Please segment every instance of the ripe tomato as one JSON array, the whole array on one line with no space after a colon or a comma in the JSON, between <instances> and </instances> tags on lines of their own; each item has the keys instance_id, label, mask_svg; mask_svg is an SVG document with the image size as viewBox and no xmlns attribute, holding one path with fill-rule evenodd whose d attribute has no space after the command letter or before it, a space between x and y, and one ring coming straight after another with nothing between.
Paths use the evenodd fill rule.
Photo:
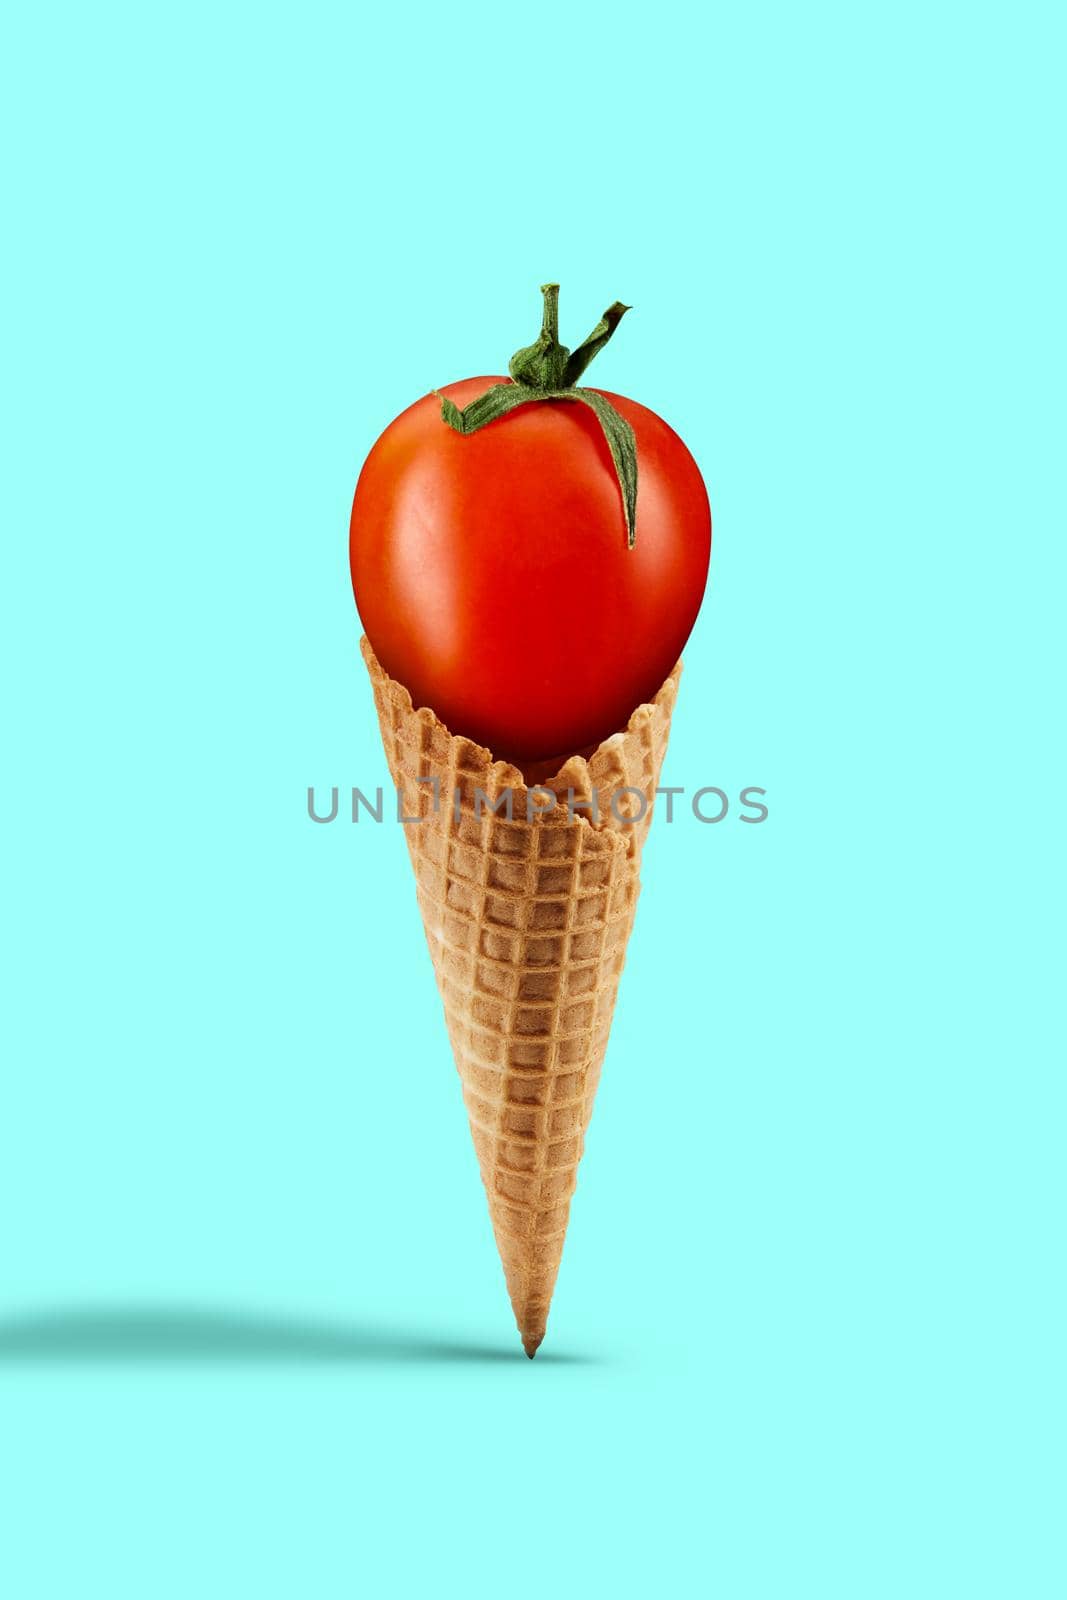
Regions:
<instances>
[{"instance_id":1,"label":"ripe tomato","mask_svg":"<svg viewBox=\"0 0 1067 1600\"><path fill-rule=\"evenodd\" d=\"M630 399L600 390L634 430L638 462L636 538L629 549L620 486L601 424L588 405L563 398L526 403L467 436L443 423L439 399L427 394L396 418L373 446L357 482L350 527L351 572L357 606L368 637L384 669L407 687L416 706L429 706L453 733L469 737L519 765L585 750L624 726L636 706L652 698L680 656L704 595L710 556L712 518L700 471L683 442L657 414ZM440 391L461 408L503 378L478 377Z\"/></svg>"}]
</instances>

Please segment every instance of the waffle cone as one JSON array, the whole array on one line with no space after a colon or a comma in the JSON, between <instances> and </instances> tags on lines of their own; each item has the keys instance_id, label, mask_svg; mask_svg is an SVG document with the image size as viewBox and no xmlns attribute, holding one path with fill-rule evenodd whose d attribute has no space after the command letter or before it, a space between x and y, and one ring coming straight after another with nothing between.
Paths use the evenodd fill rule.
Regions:
<instances>
[{"instance_id":1,"label":"waffle cone","mask_svg":"<svg viewBox=\"0 0 1067 1600\"><path fill-rule=\"evenodd\" d=\"M571 1200L600 1073L638 894L640 860L678 688L680 663L651 702L635 709L626 729L603 741L588 758L573 755L542 781L559 798L555 809L528 820L526 778L535 779L463 737L452 735L428 708L414 709L408 690L384 673L366 637L360 645L369 672L389 770L409 825L405 827L420 907L507 1285L525 1351L532 1357L543 1337L562 1252ZM580 805L596 796L596 820ZM536 812L549 803L542 793L531 802Z\"/></svg>"}]
</instances>

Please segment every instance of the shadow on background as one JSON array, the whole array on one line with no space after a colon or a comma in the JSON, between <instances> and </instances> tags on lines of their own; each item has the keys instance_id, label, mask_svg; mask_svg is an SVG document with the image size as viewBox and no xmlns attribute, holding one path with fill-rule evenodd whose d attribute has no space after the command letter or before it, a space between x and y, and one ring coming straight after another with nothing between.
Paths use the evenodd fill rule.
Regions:
<instances>
[{"instance_id":1,"label":"shadow on background","mask_svg":"<svg viewBox=\"0 0 1067 1600\"><path fill-rule=\"evenodd\" d=\"M125 1306L72 1308L0 1318L0 1368L10 1364L83 1364L282 1365L299 1366L420 1363L529 1364L515 1335L514 1346L495 1348L340 1322L314 1321L221 1308ZM587 1358L548 1351L539 1353L533 1365L592 1364Z\"/></svg>"}]
</instances>

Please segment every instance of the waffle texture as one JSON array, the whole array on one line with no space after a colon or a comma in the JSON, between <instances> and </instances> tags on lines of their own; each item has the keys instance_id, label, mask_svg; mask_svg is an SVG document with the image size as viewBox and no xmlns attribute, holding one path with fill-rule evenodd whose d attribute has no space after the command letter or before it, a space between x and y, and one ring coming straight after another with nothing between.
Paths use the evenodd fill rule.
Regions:
<instances>
[{"instance_id":1,"label":"waffle texture","mask_svg":"<svg viewBox=\"0 0 1067 1600\"><path fill-rule=\"evenodd\" d=\"M589 757L573 756L529 789L520 769L446 729L429 708L414 709L408 690L385 674L365 636L360 645L370 676L389 770L403 808L417 894L510 1297L525 1350L532 1357L543 1337L562 1252L571 1199L599 1078L638 894L640 861L678 689L679 663L651 703L636 708L625 730L606 739Z\"/></svg>"}]
</instances>

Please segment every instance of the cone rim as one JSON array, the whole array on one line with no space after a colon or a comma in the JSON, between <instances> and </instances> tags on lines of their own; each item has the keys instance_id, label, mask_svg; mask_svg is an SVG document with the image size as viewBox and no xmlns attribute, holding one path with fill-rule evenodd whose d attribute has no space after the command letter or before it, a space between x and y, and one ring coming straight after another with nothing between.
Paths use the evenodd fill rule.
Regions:
<instances>
[{"instance_id":1,"label":"cone rim","mask_svg":"<svg viewBox=\"0 0 1067 1600\"><path fill-rule=\"evenodd\" d=\"M387 672L378 659L368 635L364 633L360 639L360 649L372 682L377 674L395 688L400 698L400 710L432 725L443 733L450 742L462 745L466 753L486 766L487 772L500 786L521 789L552 786L565 780L577 786L575 779L597 784L594 763L601 764L632 735L639 735L641 726L659 712L670 718L684 665L680 658L650 701L642 701L632 710L625 727L608 735L586 756L576 753L562 757L556 771L532 783L515 763L498 757L485 745L462 734L453 732L430 706L415 706L412 695L404 683Z\"/></svg>"}]
</instances>

